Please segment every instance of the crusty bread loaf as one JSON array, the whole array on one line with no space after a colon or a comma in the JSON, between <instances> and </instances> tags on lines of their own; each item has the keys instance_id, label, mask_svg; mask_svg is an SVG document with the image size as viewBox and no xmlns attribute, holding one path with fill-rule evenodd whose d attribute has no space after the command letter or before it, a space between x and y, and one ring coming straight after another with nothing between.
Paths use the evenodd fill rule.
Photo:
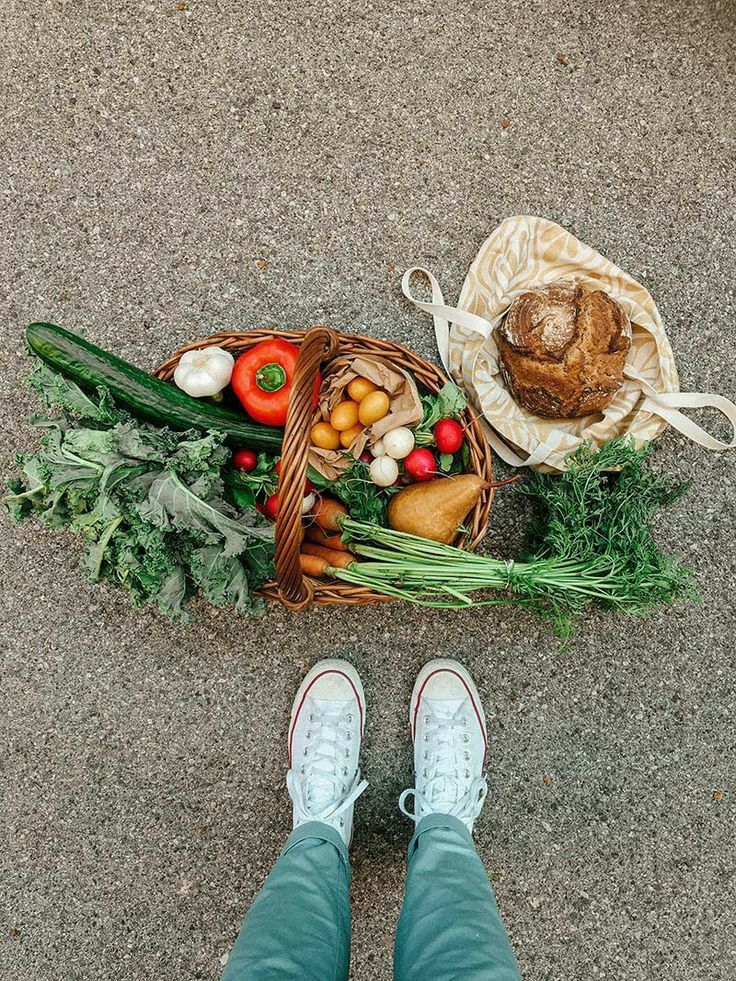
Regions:
<instances>
[{"instance_id":1,"label":"crusty bread loaf","mask_svg":"<svg viewBox=\"0 0 736 981\"><path fill-rule=\"evenodd\" d=\"M515 400L531 412L547 418L576 418L600 411L608 405L622 384L624 364L631 345L631 324L621 305L606 293L571 281L550 283L526 292L514 301L495 333L503 378Z\"/></svg>"}]
</instances>

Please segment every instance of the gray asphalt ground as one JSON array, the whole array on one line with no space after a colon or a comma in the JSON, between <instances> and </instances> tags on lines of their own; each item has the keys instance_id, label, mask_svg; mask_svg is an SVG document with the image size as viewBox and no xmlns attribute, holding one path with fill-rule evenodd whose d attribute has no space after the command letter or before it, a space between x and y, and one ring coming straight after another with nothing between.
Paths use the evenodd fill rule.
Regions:
<instances>
[{"instance_id":1,"label":"gray asphalt ground","mask_svg":"<svg viewBox=\"0 0 736 981\"><path fill-rule=\"evenodd\" d=\"M22 327L35 318L88 329L90 339L148 368L181 344L219 328L332 324L406 342L429 358L434 354L430 322L400 298L400 272L417 261L432 268L452 302L483 238L508 214L537 213L557 220L643 281L657 299L677 353L684 388L735 396L734 7L729 1L681 0L402 4L155 2L125 4L7 1L3 6L1 91L2 473L37 439L23 419L36 406L23 384ZM412 776L406 705L417 668L437 654L459 656L476 677L491 724L490 796L476 834L527 981L733 980L736 976L734 592L734 457L708 453L669 433L656 446L655 467L694 480L693 489L660 522L660 536L694 566L703 599L636 622L611 614L590 614L567 647L525 614L510 609L453 614L394 607L270 613L258 623L207 609L187 632L108 589L90 587L77 567L78 543L32 526L2 525L0 976L4 981L191 981L217 978L240 921L289 833L290 809L284 786L285 733L291 700L303 672L323 654L350 657L365 679L369 717L362 769L372 785L357 807L353 896L353 979L390 979L392 936L400 906L409 827L395 801ZM525 517L512 492L497 494L488 541L497 554L512 555Z\"/></svg>"}]
</instances>

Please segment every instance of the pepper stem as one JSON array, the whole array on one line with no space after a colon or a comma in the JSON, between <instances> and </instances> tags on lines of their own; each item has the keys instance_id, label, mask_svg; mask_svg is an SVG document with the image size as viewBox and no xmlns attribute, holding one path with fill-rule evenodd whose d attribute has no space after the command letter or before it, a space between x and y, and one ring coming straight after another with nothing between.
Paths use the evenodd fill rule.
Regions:
<instances>
[{"instance_id":1,"label":"pepper stem","mask_svg":"<svg viewBox=\"0 0 736 981\"><path fill-rule=\"evenodd\" d=\"M286 383L287 378L285 370L280 364L273 362L261 366L256 373L255 380L259 388L266 392L275 392L281 389Z\"/></svg>"}]
</instances>

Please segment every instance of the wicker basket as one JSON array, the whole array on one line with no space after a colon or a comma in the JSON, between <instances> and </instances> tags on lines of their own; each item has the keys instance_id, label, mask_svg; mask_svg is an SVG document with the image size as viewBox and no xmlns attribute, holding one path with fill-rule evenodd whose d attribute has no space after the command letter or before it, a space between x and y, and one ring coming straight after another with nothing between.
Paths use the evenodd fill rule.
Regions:
<instances>
[{"instance_id":1,"label":"wicker basket","mask_svg":"<svg viewBox=\"0 0 736 981\"><path fill-rule=\"evenodd\" d=\"M302 517L301 510L313 413L312 405L314 378L322 363L340 355L377 357L411 372L421 387L433 393L438 391L447 380L438 369L401 345L360 335L339 333L327 327L318 326L306 331L279 331L277 336L302 346L292 384L291 395L283 441L279 490L280 506L275 529L275 558L276 580L264 585L260 594L291 609L301 609L314 603L355 605L390 601L387 597L371 589L338 582L325 582L303 576L299 557ZM274 330L217 333L183 347L156 369L155 374L161 379L170 380L181 356L188 351L216 345L229 351L236 357L259 342L274 336ZM471 408L465 411L466 438L470 453L470 469L491 484L493 480L490 450L480 425ZM454 543L459 546L474 549L484 536L494 489L488 488L468 517L465 531Z\"/></svg>"}]
</instances>

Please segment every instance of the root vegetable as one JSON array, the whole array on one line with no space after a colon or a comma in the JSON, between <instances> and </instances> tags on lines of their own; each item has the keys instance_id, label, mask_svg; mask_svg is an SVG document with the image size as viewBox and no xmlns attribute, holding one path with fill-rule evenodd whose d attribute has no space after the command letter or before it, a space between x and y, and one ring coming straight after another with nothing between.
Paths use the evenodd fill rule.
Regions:
<instances>
[{"instance_id":1,"label":"root vegetable","mask_svg":"<svg viewBox=\"0 0 736 981\"><path fill-rule=\"evenodd\" d=\"M415 442L414 433L407 427L398 427L384 435L382 439L385 454L397 460L406 458L414 448Z\"/></svg>"},{"instance_id":2,"label":"root vegetable","mask_svg":"<svg viewBox=\"0 0 736 981\"><path fill-rule=\"evenodd\" d=\"M385 455L384 445L382 439L378 439L372 443L369 449L373 457L377 457Z\"/></svg>"},{"instance_id":3,"label":"root vegetable","mask_svg":"<svg viewBox=\"0 0 736 981\"><path fill-rule=\"evenodd\" d=\"M356 562L355 557L351 554L309 542L304 542L301 547L301 554L315 556L322 559L329 565L338 568L348 568Z\"/></svg>"},{"instance_id":4,"label":"root vegetable","mask_svg":"<svg viewBox=\"0 0 736 981\"><path fill-rule=\"evenodd\" d=\"M302 573L306 575L318 578L325 575L329 564L325 559L308 554L300 553L299 559Z\"/></svg>"},{"instance_id":5,"label":"root vegetable","mask_svg":"<svg viewBox=\"0 0 736 981\"><path fill-rule=\"evenodd\" d=\"M358 423L358 413L359 407L357 402L351 401L344 401L336 406L332 412L330 418L330 423L332 428L340 432L350 430L356 427Z\"/></svg>"},{"instance_id":6,"label":"root vegetable","mask_svg":"<svg viewBox=\"0 0 736 981\"><path fill-rule=\"evenodd\" d=\"M434 454L428 449L422 448L412 450L405 459L404 465L407 472L417 481L430 481L436 474L437 470L437 466Z\"/></svg>"},{"instance_id":7,"label":"root vegetable","mask_svg":"<svg viewBox=\"0 0 736 981\"><path fill-rule=\"evenodd\" d=\"M340 441L343 448L349 448L363 431L364 427L358 424L349 429L341 432L340 437Z\"/></svg>"},{"instance_id":8,"label":"root vegetable","mask_svg":"<svg viewBox=\"0 0 736 981\"><path fill-rule=\"evenodd\" d=\"M464 519L479 500L481 494L489 485L481 478L474 474L466 474L412 485L401 491L392 498L388 506L388 522L392 529L447 544L451 543Z\"/></svg>"},{"instance_id":9,"label":"root vegetable","mask_svg":"<svg viewBox=\"0 0 736 981\"><path fill-rule=\"evenodd\" d=\"M232 465L237 469L247 472L254 470L258 462L257 455L253 450L246 448L241 448L234 452L232 458Z\"/></svg>"},{"instance_id":10,"label":"root vegetable","mask_svg":"<svg viewBox=\"0 0 736 981\"><path fill-rule=\"evenodd\" d=\"M347 510L344 505L332 498L327 497L323 497L317 501L312 513L315 520L320 527L330 532L339 532L341 529L340 520L347 516Z\"/></svg>"},{"instance_id":11,"label":"root vegetable","mask_svg":"<svg viewBox=\"0 0 736 981\"><path fill-rule=\"evenodd\" d=\"M368 379L361 377L357 377L350 382L347 389L349 397L356 402L360 402L368 395L378 390L378 386Z\"/></svg>"},{"instance_id":12,"label":"root vegetable","mask_svg":"<svg viewBox=\"0 0 736 981\"><path fill-rule=\"evenodd\" d=\"M305 537L307 541L332 549L340 551L350 551L342 541L341 535L338 533L330 535L317 525L313 524L308 526L305 531Z\"/></svg>"},{"instance_id":13,"label":"root vegetable","mask_svg":"<svg viewBox=\"0 0 736 981\"><path fill-rule=\"evenodd\" d=\"M314 445L320 448L330 450L335 450L339 448L340 444L340 434L328 422L321 422L314 425L311 430L311 440Z\"/></svg>"},{"instance_id":14,"label":"root vegetable","mask_svg":"<svg viewBox=\"0 0 736 981\"><path fill-rule=\"evenodd\" d=\"M455 419L442 419L434 426L433 433L438 450L442 453L453 454L459 450L463 443L464 435L462 426Z\"/></svg>"},{"instance_id":15,"label":"root vegetable","mask_svg":"<svg viewBox=\"0 0 736 981\"><path fill-rule=\"evenodd\" d=\"M361 423L365 426L371 425L384 417L389 412L390 401L388 395L382 391L375 391L366 396L360 403L358 416Z\"/></svg>"},{"instance_id":16,"label":"root vegetable","mask_svg":"<svg viewBox=\"0 0 736 981\"><path fill-rule=\"evenodd\" d=\"M375 458L370 465L370 476L373 483L380 487L387 487L392 485L396 480L398 476L398 465L392 457L384 455Z\"/></svg>"},{"instance_id":17,"label":"root vegetable","mask_svg":"<svg viewBox=\"0 0 736 981\"><path fill-rule=\"evenodd\" d=\"M279 493L274 493L267 498L263 507L263 512L271 521L276 521L279 505Z\"/></svg>"}]
</instances>

